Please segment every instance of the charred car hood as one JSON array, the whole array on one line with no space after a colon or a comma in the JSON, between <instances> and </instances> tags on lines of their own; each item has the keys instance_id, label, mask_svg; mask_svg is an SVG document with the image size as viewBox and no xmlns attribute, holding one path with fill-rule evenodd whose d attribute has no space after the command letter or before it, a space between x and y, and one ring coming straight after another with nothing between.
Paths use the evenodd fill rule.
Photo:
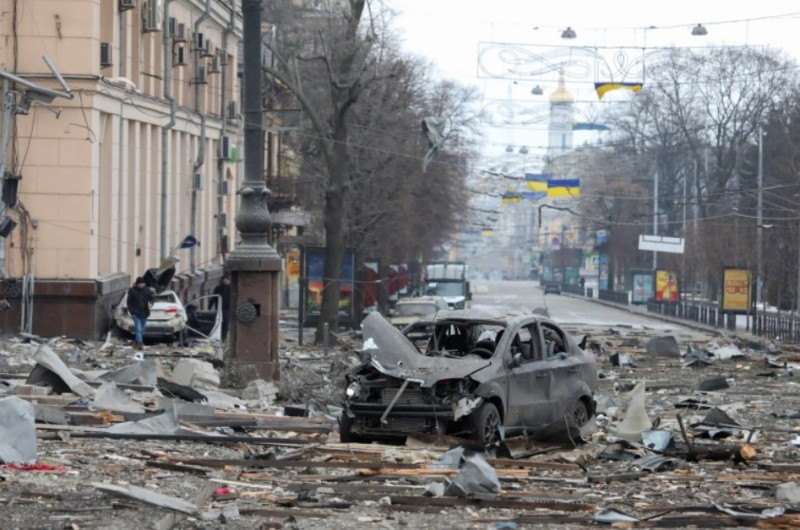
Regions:
<instances>
[{"instance_id":1,"label":"charred car hood","mask_svg":"<svg viewBox=\"0 0 800 530\"><path fill-rule=\"evenodd\" d=\"M466 356L462 358L450 358L426 356L420 353L415 347L399 330L395 328L379 313L373 311L362 321L362 332L364 339L363 352L372 366L377 370L389 376L417 381L424 387L430 387L440 380L449 379L462 379L490 365L492 361L475 356Z\"/></svg>"}]
</instances>

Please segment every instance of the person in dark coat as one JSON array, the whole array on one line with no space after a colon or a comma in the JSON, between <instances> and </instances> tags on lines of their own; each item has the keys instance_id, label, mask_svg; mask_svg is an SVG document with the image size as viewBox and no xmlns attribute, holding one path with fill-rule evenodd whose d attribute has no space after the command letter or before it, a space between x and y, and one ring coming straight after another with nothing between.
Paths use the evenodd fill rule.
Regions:
<instances>
[{"instance_id":1,"label":"person in dark coat","mask_svg":"<svg viewBox=\"0 0 800 530\"><path fill-rule=\"evenodd\" d=\"M215 288L213 292L214 295L219 295L221 300L222 321L221 336L222 340L225 341L227 337L229 325L230 308L231 286L230 277L227 273L222 276L219 284ZM216 298L212 302L212 307L216 308Z\"/></svg>"},{"instance_id":2,"label":"person in dark coat","mask_svg":"<svg viewBox=\"0 0 800 530\"><path fill-rule=\"evenodd\" d=\"M132 315L134 322L135 337L134 348L141 350L143 346L143 332L152 307L154 298L150 289L146 284L144 277L137 277L133 287L128 290L126 305L128 312Z\"/></svg>"}]
</instances>

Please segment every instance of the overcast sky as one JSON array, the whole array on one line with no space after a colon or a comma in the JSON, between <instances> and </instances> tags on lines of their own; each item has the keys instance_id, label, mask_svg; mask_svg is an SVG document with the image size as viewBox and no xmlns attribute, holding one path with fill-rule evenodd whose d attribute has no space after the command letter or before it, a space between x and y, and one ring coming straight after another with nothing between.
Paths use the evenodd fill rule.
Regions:
<instances>
[{"instance_id":1,"label":"overcast sky","mask_svg":"<svg viewBox=\"0 0 800 530\"><path fill-rule=\"evenodd\" d=\"M533 108L546 106L547 97L555 86L555 79L544 76L511 82L478 75L478 43L500 42L525 44L543 49L568 45L582 47L628 47L648 49L669 46L741 45L767 45L782 49L795 58L800 58L800 2L793 0L763 0L756 2L722 2L679 0L664 2L619 2L607 1L537 2L514 0L383 0L399 14L394 26L402 37L407 51L427 58L435 63L438 75L478 86L488 99L504 98L530 102ZM515 129L487 127L487 146L490 151L501 151L504 144L535 146L546 142L546 123ZM596 99L589 84L567 86L579 101ZM578 118L590 121L603 103L597 102L582 109ZM691 29L700 22L709 30L705 37L691 36ZM568 26L575 30L578 38L568 41L560 38L561 31ZM542 84L546 94L537 100L530 95L530 87Z\"/></svg>"}]
</instances>

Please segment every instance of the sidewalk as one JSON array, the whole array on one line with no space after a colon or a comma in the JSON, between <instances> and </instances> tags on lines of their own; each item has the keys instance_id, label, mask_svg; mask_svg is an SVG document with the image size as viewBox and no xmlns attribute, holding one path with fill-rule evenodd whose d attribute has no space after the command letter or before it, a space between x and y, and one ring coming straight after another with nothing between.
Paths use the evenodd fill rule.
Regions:
<instances>
[{"instance_id":1,"label":"sidewalk","mask_svg":"<svg viewBox=\"0 0 800 530\"><path fill-rule=\"evenodd\" d=\"M647 317L704 332L727 338L738 337L745 340L759 342L766 339L752 334L745 330L738 329L733 331L723 328L717 328L693 321L662 315L657 313L649 312L646 307L642 305L620 304L573 294L562 291L562 296L567 296L572 298L584 300L609 307L647 316Z\"/></svg>"}]
</instances>

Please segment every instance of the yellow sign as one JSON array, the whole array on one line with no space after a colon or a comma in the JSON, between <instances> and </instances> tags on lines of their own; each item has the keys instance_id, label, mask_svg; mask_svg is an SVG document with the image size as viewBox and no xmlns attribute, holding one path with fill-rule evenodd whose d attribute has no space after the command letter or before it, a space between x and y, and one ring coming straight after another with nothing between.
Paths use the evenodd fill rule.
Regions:
<instances>
[{"instance_id":1,"label":"yellow sign","mask_svg":"<svg viewBox=\"0 0 800 530\"><path fill-rule=\"evenodd\" d=\"M299 250L291 250L287 252L286 259L286 266L287 276L290 278L299 278L300 274L300 254Z\"/></svg>"},{"instance_id":2,"label":"yellow sign","mask_svg":"<svg viewBox=\"0 0 800 530\"><path fill-rule=\"evenodd\" d=\"M751 304L750 295L750 270L742 269L725 268L723 272L723 294L722 307L723 311L734 311L747 312Z\"/></svg>"},{"instance_id":3,"label":"yellow sign","mask_svg":"<svg viewBox=\"0 0 800 530\"><path fill-rule=\"evenodd\" d=\"M671 271L661 270L657 270L655 276L655 302L678 302L679 289L678 288L677 274Z\"/></svg>"}]
</instances>

